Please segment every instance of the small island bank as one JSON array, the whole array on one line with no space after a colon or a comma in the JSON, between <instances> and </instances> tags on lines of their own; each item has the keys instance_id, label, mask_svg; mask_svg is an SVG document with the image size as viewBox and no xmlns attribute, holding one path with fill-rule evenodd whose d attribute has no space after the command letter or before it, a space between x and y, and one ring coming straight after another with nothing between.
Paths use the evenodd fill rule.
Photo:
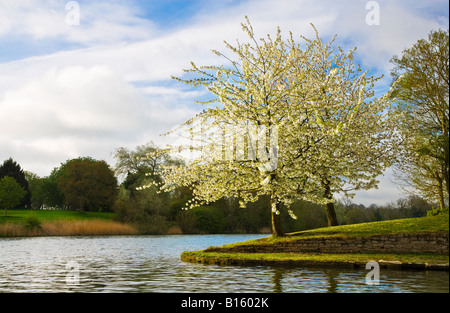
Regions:
<instances>
[{"instance_id":1,"label":"small island bank","mask_svg":"<svg viewBox=\"0 0 450 313\"><path fill-rule=\"evenodd\" d=\"M209 264L236 265L271 265L304 266L364 267L369 261L377 261L382 268L437 270L449 270L449 251L448 247L449 229L449 217L447 213L443 215L422 217L330 227L291 233L284 237L268 237L216 247L212 247L199 251L188 251L181 253L182 261Z\"/></svg>"}]
</instances>

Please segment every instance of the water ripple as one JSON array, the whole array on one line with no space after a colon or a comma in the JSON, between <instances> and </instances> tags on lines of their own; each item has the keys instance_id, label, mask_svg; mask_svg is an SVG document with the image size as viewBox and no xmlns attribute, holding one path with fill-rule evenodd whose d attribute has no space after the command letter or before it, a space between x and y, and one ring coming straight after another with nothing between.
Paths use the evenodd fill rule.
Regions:
<instances>
[{"instance_id":1,"label":"water ripple","mask_svg":"<svg viewBox=\"0 0 450 313\"><path fill-rule=\"evenodd\" d=\"M198 250L213 246L261 237L257 235L194 235L186 236L130 236L108 237L60 237L5 239L0 239L0 292L181 292L224 292L228 293L265 292L334 292L449 292L449 272L401 271L381 270L380 285L369 285L365 284L366 270L319 268L286 268L266 266L247 267L243 266L222 266L185 263L180 261L181 252L187 250Z\"/></svg>"}]
</instances>

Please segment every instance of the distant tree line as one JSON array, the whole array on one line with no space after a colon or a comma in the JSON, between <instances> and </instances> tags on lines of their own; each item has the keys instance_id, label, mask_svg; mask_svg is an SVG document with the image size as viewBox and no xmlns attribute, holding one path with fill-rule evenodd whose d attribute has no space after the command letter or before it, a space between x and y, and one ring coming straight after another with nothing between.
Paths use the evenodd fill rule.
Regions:
<instances>
[{"instance_id":1,"label":"distant tree line","mask_svg":"<svg viewBox=\"0 0 450 313\"><path fill-rule=\"evenodd\" d=\"M0 166L0 199L0 209L23 208L115 212L117 220L134 225L143 234L156 234L179 233L187 234L202 233L270 233L271 227L270 201L262 197L244 209L240 207L238 198L224 198L208 205L188 210L182 210L186 203L192 196L191 190L185 187L179 187L170 192L161 192L152 184L161 180L160 174L162 166L175 164L182 161L173 158L153 144L139 146L134 150L123 148L115 149L116 166L112 168L105 162L86 157L82 157L68 160L52 170L48 177L40 177L30 172L23 171L19 164L10 158ZM433 209L433 205L418 196L410 196L382 206L373 204L369 206L354 204L347 198L336 203L336 214L340 224L350 224L393 219L426 216L429 211ZM310 229L327 226L327 218L323 206L299 199L290 207L299 219L290 219L288 214L283 214L283 223L287 232ZM15 188L19 201L6 203L1 191L13 190L5 188ZM288 210L281 206L281 210ZM150 187L140 188L146 185Z\"/></svg>"},{"instance_id":2,"label":"distant tree line","mask_svg":"<svg viewBox=\"0 0 450 313\"><path fill-rule=\"evenodd\" d=\"M160 192L155 183L161 180L161 170L164 166L178 163L182 161L174 159L151 143L146 145L139 146L134 150L120 148L116 150L114 156L117 160L115 172L120 174L123 180L120 186L117 200L113 206L119 220L137 225L141 233L158 234L163 234L177 230L183 234L196 233L271 233L271 223L270 202L268 198L262 197L255 202L249 204L245 209L240 207L240 198L223 198L210 204L187 210L183 210L188 200L192 198L192 191L186 187L179 187L170 192ZM373 204L369 206L353 204L348 197L336 203L336 214L340 224L350 224L404 218L426 216L428 211L432 210L433 205L419 197L413 195L382 206ZM326 213L321 205L302 200L298 200L293 203L290 208L298 218L295 220L290 218L288 214L282 214L282 222L287 232L325 227L329 224ZM282 206L281 210L286 211L289 209Z\"/></svg>"}]
</instances>

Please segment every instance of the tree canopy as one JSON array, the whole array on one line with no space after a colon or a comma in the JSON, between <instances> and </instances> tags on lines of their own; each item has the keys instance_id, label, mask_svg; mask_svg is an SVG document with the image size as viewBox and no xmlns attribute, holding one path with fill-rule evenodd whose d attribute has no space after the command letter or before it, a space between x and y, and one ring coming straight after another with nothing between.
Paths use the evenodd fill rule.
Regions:
<instances>
[{"instance_id":1,"label":"tree canopy","mask_svg":"<svg viewBox=\"0 0 450 313\"><path fill-rule=\"evenodd\" d=\"M11 158L5 160L0 167L0 179L6 176L13 177L18 184L25 190L26 194L17 205L23 207L29 207L31 203L31 194L29 189L29 185L24 172L19 164Z\"/></svg>"},{"instance_id":2,"label":"tree canopy","mask_svg":"<svg viewBox=\"0 0 450 313\"><path fill-rule=\"evenodd\" d=\"M340 192L351 194L351 190L366 189L376 186L376 177L393 162L395 148L394 121L387 113L390 109L389 94L375 99L373 89L378 79L368 75L368 71L363 71L353 61L354 50L345 53L340 47L333 47L334 39L325 44L316 32L314 40L302 37L305 47L296 42L292 34L287 40L283 40L279 28L275 38L268 37L257 40L249 20L241 25L250 38L250 43L225 44L234 58L214 50L217 56L225 58L228 64L221 66L201 66L191 63L192 69L185 70L186 78L174 78L189 85L205 87L213 97L203 103L207 108L181 125L199 143L194 147L202 153L185 165L168 168L165 172L162 188L168 190L177 186L189 186L193 191L193 199L187 204L190 208L210 203L225 197L239 197L242 208L262 196L269 196L271 204L273 236L283 235L279 217L282 205L288 208L297 198L326 205L330 225L337 225L333 205L333 194Z\"/></svg>"},{"instance_id":3,"label":"tree canopy","mask_svg":"<svg viewBox=\"0 0 450 313\"><path fill-rule=\"evenodd\" d=\"M449 31L438 30L430 32L428 39L422 39L418 41L410 48L404 50L401 57L394 57L391 61L394 65L392 72L394 80L401 76L400 82L395 86L393 95L399 102L399 109L403 114L400 124L404 142L402 156L397 166L397 177L408 187L412 187L412 191L418 193L427 199L432 201L439 200L441 209L448 203L449 189Z\"/></svg>"},{"instance_id":4,"label":"tree canopy","mask_svg":"<svg viewBox=\"0 0 450 313\"><path fill-rule=\"evenodd\" d=\"M3 207L4 209L4 216L7 216L7 210L15 207L20 204L25 195L27 194L23 187L22 188L13 177L8 176L4 176L4 177L0 179L0 208Z\"/></svg>"},{"instance_id":5,"label":"tree canopy","mask_svg":"<svg viewBox=\"0 0 450 313\"><path fill-rule=\"evenodd\" d=\"M105 161L99 161L89 158L79 158L68 161L60 167L57 179L57 185L63 195L65 205L75 210L86 211L110 211L116 198L118 191L117 180L109 166Z\"/></svg>"}]
</instances>

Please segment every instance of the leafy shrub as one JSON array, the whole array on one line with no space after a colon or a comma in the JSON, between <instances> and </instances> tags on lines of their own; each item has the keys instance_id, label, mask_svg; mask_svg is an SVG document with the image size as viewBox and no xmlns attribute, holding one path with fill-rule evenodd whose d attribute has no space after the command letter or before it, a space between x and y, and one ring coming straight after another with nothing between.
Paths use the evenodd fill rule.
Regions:
<instances>
[{"instance_id":1,"label":"leafy shrub","mask_svg":"<svg viewBox=\"0 0 450 313\"><path fill-rule=\"evenodd\" d=\"M447 207L442 209L440 208L434 208L431 210L427 211L427 216L434 216L438 215L449 214L449 207Z\"/></svg>"},{"instance_id":2,"label":"leafy shrub","mask_svg":"<svg viewBox=\"0 0 450 313\"><path fill-rule=\"evenodd\" d=\"M193 210L196 220L196 228L200 233L213 234L222 233L224 229L225 224L225 220L222 212L217 208L213 206L209 206L207 207L202 207L194 208Z\"/></svg>"},{"instance_id":3,"label":"leafy shrub","mask_svg":"<svg viewBox=\"0 0 450 313\"><path fill-rule=\"evenodd\" d=\"M167 234L169 229L171 225L164 216L153 214L155 215L146 216L146 218L144 219L139 220L135 225L135 226L139 231L139 233L143 234L160 235Z\"/></svg>"},{"instance_id":4,"label":"leafy shrub","mask_svg":"<svg viewBox=\"0 0 450 313\"><path fill-rule=\"evenodd\" d=\"M42 228L41 223L41 221L37 218L33 216L29 216L31 217L27 217L25 221L25 225L24 226L27 231L39 230Z\"/></svg>"}]
</instances>

